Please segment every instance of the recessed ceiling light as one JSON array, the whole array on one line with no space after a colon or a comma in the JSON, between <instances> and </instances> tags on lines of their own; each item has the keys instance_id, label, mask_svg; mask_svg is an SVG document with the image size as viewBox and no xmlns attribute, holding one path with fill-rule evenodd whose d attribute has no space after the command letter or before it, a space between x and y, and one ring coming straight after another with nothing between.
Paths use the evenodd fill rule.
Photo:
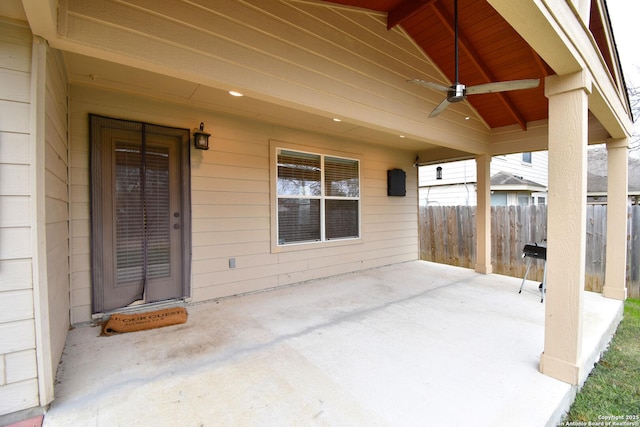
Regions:
<instances>
[{"instance_id":1,"label":"recessed ceiling light","mask_svg":"<svg viewBox=\"0 0 640 427\"><path fill-rule=\"evenodd\" d=\"M342 120L338 118L333 118L333 121L337 122L341 122Z\"/></svg>"},{"instance_id":2,"label":"recessed ceiling light","mask_svg":"<svg viewBox=\"0 0 640 427\"><path fill-rule=\"evenodd\" d=\"M470 120L470 117L468 116L466 116L464 120Z\"/></svg>"},{"instance_id":3,"label":"recessed ceiling light","mask_svg":"<svg viewBox=\"0 0 640 427\"><path fill-rule=\"evenodd\" d=\"M242 93L235 91L229 91L229 94L236 97L242 97L243 95Z\"/></svg>"},{"instance_id":4,"label":"recessed ceiling light","mask_svg":"<svg viewBox=\"0 0 640 427\"><path fill-rule=\"evenodd\" d=\"M400 138L405 138L405 136L403 135L399 135Z\"/></svg>"}]
</instances>

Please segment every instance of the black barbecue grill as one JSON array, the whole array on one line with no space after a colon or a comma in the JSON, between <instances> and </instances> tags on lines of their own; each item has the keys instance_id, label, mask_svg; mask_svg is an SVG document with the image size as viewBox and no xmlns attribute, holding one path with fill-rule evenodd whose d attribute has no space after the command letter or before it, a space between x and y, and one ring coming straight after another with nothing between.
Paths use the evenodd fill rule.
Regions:
<instances>
[{"instance_id":1,"label":"black barbecue grill","mask_svg":"<svg viewBox=\"0 0 640 427\"><path fill-rule=\"evenodd\" d=\"M521 293L524 285L533 260L536 259L542 259L544 262L544 267L543 280L541 284L540 282L539 288L541 295L541 304L544 300L544 296L546 291L546 253L547 249L546 246L535 243L533 244L528 244L524 246L523 251L522 257L527 259L526 269L524 277L520 288L519 293Z\"/></svg>"}]
</instances>

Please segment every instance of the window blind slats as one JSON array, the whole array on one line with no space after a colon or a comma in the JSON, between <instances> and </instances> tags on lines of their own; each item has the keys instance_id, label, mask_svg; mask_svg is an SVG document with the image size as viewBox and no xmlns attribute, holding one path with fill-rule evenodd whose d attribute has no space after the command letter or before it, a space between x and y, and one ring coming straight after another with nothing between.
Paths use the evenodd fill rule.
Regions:
<instances>
[{"instance_id":1,"label":"window blind slats","mask_svg":"<svg viewBox=\"0 0 640 427\"><path fill-rule=\"evenodd\" d=\"M143 275L144 253L143 254L144 220L142 195L141 162L142 157L139 144L123 142L116 142L116 169L115 173L116 199L115 213L116 227L116 245L117 283L123 283L141 280Z\"/></svg>"},{"instance_id":2,"label":"window blind slats","mask_svg":"<svg viewBox=\"0 0 640 427\"><path fill-rule=\"evenodd\" d=\"M294 199L282 198L278 200L278 232L279 244L283 244L299 242L319 241L321 239L320 228L320 199Z\"/></svg>"},{"instance_id":3,"label":"window blind slats","mask_svg":"<svg viewBox=\"0 0 640 427\"><path fill-rule=\"evenodd\" d=\"M170 275L170 211L168 201L170 197L169 168L169 153L167 147L146 147L146 167L145 192L147 228L146 233L148 248L147 260L148 264L148 278L166 277Z\"/></svg>"},{"instance_id":4,"label":"window blind slats","mask_svg":"<svg viewBox=\"0 0 640 427\"><path fill-rule=\"evenodd\" d=\"M277 163L278 227L278 245L336 239L359 238L359 211L360 207L359 194L359 164L357 160L285 150L278 150Z\"/></svg>"},{"instance_id":5,"label":"window blind slats","mask_svg":"<svg viewBox=\"0 0 640 427\"><path fill-rule=\"evenodd\" d=\"M303 153L296 153L288 151L282 151L278 156L278 178L277 182L279 195L314 196L321 196L321 156Z\"/></svg>"},{"instance_id":6,"label":"window blind slats","mask_svg":"<svg viewBox=\"0 0 640 427\"><path fill-rule=\"evenodd\" d=\"M325 192L326 196L355 197L359 197L359 177L358 162L353 160L330 157L325 157Z\"/></svg>"},{"instance_id":7,"label":"window blind slats","mask_svg":"<svg viewBox=\"0 0 640 427\"><path fill-rule=\"evenodd\" d=\"M145 265L144 247L146 238L147 252L147 263L146 274L148 279L170 276L170 216L168 200L170 196L169 173L169 153L167 147L145 147L145 152L143 157L141 144L122 141L116 143L116 166L115 183L117 196L115 209L116 225L116 259L117 283L124 283L143 280L145 272ZM143 168L145 172L145 180L141 179Z\"/></svg>"},{"instance_id":8,"label":"window blind slats","mask_svg":"<svg viewBox=\"0 0 640 427\"><path fill-rule=\"evenodd\" d=\"M359 230L358 217L359 202L356 200L335 200L327 199L325 203L326 231L326 239L353 238L357 238Z\"/></svg>"}]
</instances>

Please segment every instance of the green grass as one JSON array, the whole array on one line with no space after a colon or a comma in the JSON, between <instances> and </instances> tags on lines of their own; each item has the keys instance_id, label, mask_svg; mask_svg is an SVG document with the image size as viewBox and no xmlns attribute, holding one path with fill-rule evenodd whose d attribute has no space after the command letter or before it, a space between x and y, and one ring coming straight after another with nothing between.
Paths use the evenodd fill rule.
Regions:
<instances>
[{"instance_id":1,"label":"green grass","mask_svg":"<svg viewBox=\"0 0 640 427\"><path fill-rule=\"evenodd\" d=\"M616 422L629 422L633 425L640 426L640 416L640 299L629 299L625 302L624 317L612 340L608 349L592 371L572 406L568 415L563 424L567 426L571 422L586 422L598 423L604 420L606 416L623 416Z\"/></svg>"}]
</instances>

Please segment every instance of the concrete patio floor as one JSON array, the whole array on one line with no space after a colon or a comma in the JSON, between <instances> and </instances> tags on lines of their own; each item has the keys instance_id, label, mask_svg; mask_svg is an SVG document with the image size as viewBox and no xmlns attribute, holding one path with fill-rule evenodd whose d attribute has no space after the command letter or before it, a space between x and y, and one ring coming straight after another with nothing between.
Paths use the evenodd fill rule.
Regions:
<instances>
[{"instance_id":1,"label":"concrete patio floor","mask_svg":"<svg viewBox=\"0 0 640 427\"><path fill-rule=\"evenodd\" d=\"M44 419L44 426L420 426L535 426L554 425L569 407L577 388L539 373L538 366L544 338L544 304L540 303L537 283L528 281L522 294L517 294L521 279L497 275L481 275L470 270L420 261L415 261L305 283L276 290L188 306L189 318L185 325L99 338L100 328L84 325L70 331L58 373L54 401ZM621 318L623 303L585 292L583 353L587 359L598 357Z\"/></svg>"}]
</instances>

